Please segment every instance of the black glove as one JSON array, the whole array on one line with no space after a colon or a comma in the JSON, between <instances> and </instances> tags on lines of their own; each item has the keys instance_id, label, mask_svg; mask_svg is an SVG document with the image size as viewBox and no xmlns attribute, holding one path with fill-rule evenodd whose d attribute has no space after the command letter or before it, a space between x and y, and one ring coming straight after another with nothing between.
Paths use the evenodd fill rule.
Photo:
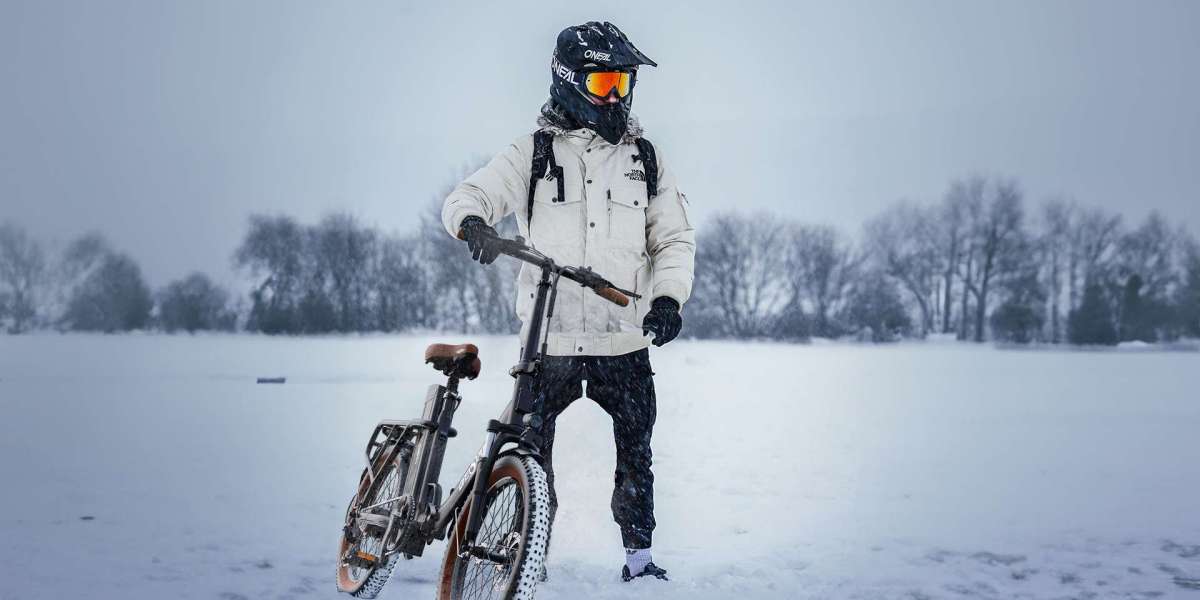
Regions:
<instances>
[{"instance_id":1,"label":"black glove","mask_svg":"<svg viewBox=\"0 0 1200 600\"><path fill-rule=\"evenodd\" d=\"M643 326L644 336L652 332L656 335L652 343L660 347L676 338L680 331L682 324L682 319L679 313L680 306L678 302L670 297L662 296L654 299L650 310L644 318Z\"/></svg>"},{"instance_id":2,"label":"black glove","mask_svg":"<svg viewBox=\"0 0 1200 600\"><path fill-rule=\"evenodd\" d=\"M499 254L499 245L494 242L499 239L495 229L488 225L482 218L475 216L468 216L461 221L460 229L472 255L472 259L485 265L494 262Z\"/></svg>"}]
</instances>

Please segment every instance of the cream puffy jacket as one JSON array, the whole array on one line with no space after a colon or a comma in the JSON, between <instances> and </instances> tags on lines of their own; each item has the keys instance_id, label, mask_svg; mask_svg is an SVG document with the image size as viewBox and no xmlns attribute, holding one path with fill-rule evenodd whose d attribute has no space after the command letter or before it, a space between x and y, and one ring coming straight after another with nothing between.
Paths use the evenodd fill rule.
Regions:
<instances>
[{"instance_id":1,"label":"cream puffy jacket","mask_svg":"<svg viewBox=\"0 0 1200 600\"><path fill-rule=\"evenodd\" d=\"M447 232L456 235L464 218L476 215L493 226L510 213L515 213L520 233L531 245L560 264L590 267L619 287L643 296L622 308L569 281L560 284L555 309L548 327L548 353L552 355L620 355L647 347L650 338L644 336L640 325L654 298L665 295L684 305L692 289L695 246L694 230L688 220L686 199L677 189L674 176L659 157L658 195L648 201L642 164L632 159L638 152L633 137L641 133L631 121L631 133L615 147L588 129L565 131L554 128L553 153L564 174L565 200L556 202L557 182L543 178L537 182L531 229L526 207L533 148L533 134L523 136L456 187L445 200L442 217ZM539 272L529 265L523 265L518 278L516 309L526 332L529 326Z\"/></svg>"}]
</instances>

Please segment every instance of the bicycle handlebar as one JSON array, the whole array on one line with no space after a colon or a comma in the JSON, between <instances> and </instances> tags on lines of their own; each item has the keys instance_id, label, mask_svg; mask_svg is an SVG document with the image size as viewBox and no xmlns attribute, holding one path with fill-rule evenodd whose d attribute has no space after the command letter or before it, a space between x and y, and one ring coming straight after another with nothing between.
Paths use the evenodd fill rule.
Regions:
<instances>
[{"instance_id":1,"label":"bicycle handlebar","mask_svg":"<svg viewBox=\"0 0 1200 600\"><path fill-rule=\"evenodd\" d=\"M551 271L590 289L599 296L621 307L627 307L631 299L641 299L640 295L617 287L589 268L570 267L557 265L551 258L526 245L520 237L513 239L502 238L497 236L490 243L497 244L500 253ZM456 237L465 241L465 232L461 228Z\"/></svg>"}]
</instances>

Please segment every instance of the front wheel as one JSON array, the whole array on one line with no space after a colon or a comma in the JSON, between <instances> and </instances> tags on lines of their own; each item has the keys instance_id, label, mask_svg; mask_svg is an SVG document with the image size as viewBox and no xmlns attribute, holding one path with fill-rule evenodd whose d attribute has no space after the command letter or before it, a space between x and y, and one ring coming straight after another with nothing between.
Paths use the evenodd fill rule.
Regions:
<instances>
[{"instance_id":1,"label":"front wheel","mask_svg":"<svg viewBox=\"0 0 1200 600\"><path fill-rule=\"evenodd\" d=\"M534 458L509 455L496 461L490 474L482 524L475 543L476 548L485 550L490 558L462 555L463 538L471 507L469 499L458 517L447 545L438 592L439 600L531 600L543 568L551 527L549 489L544 470Z\"/></svg>"}]
</instances>

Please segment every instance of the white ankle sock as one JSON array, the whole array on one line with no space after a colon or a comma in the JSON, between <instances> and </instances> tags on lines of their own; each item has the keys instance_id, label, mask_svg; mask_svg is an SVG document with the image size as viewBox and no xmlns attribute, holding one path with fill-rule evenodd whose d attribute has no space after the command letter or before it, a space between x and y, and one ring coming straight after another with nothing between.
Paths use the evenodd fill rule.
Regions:
<instances>
[{"instance_id":1,"label":"white ankle sock","mask_svg":"<svg viewBox=\"0 0 1200 600\"><path fill-rule=\"evenodd\" d=\"M646 565L652 561L651 552L650 548L640 549L630 549L626 548L626 561L630 575L636 576L644 570Z\"/></svg>"}]
</instances>

